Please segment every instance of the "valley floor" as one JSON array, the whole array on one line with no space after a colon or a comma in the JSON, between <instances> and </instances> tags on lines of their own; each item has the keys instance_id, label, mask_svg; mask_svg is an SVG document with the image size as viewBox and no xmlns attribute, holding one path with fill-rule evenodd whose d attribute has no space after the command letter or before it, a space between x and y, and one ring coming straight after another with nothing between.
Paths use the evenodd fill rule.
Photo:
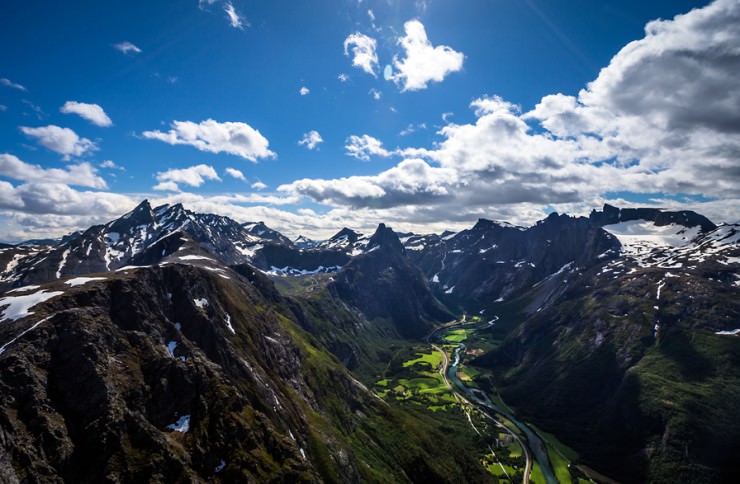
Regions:
<instances>
[{"instance_id":1,"label":"valley floor","mask_svg":"<svg viewBox=\"0 0 740 484\"><path fill-rule=\"evenodd\" d=\"M601 482L605 480L585 466L577 465L578 455L571 449L559 442L555 436L517 418L514 410L507 406L497 393L490 395L481 389L478 381L490 377L485 370L472 366L468 360L496 346L498 342L487 332L496 322L496 317L486 322L477 315L470 319L464 317L437 329L428 335L424 344L411 344L398 350L375 381L373 388L378 395L387 401L395 401L400 405L425 407L443 422L451 415L463 415L477 438L480 462L498 482L529 483L543 484Z\"/></svg>"}]
</instances>

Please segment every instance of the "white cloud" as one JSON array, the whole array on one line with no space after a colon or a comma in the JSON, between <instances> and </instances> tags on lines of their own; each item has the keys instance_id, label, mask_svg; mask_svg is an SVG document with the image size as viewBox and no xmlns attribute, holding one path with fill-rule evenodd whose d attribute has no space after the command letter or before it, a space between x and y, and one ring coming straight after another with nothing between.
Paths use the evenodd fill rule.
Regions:
<instances>
[{"instance_id":1,"label":"white cloud","mask_svg":"<svg viewBox=\"0 0 740 484\"><path fill-rule=\"evenodd\" d=\"M401 204L414 204L425 203L429 201L449 198L449 187L454 183L457 176L453 169L434 167L419 159L406 159L394 167L375 176L355 176L331 180L303 179L278 187L278 191L294 195L303 195L308 196L319 202L360 207L372 206L377 208L390 207Z\"/></svg>"},{"instance_id":2,"label":"white cloud","mask_svg":"<svg viewBox=\"0 0 740 484\"><path fill-rule=\"evenodd\" d=\"M116 163L111 160L106 160L98 165L102 168L119 170L120 171L125 171L125 168L116 164Z\"/></svg>"},{"instance_id":3,"label":"white cloud","mask_svg":"<svg viewBox=\"0 0 740 484\"><path fill-rule=\"evenodd\" d=\"M28 136L34 138L43 146L53 151L63 155L63 159L68 160L71 156L79 157L90 151L97 149L96 145L88 139L79 137L72 129L60 127L53 125L42 127L20 127L19 129Z\"/></svg>"},{"instance_id":4,"label":"white cloud","mask_svg":"<svg viewBox=\"0 0 740 484\"><path fill-rule=\"evenodd\" d=\"M23 92L27 92L27 88L21 84L15 83L10 80L6 78L0 78L0 85L1 85L14 89L19 90Z\"/></svg>"},{"instance_id":5,"label":"white cloud","mask_svg":"<svg viewBox=\"0 0 740 484\"><path fill-rule=\"evenodd\" d=\"M740 86L737 81L737 73L740 68L740 2L721 0L670 20L655 20L646 25L644 38L628 43L577 97L560 94L545 96L535 109L523 116L530 121L537 121L555 136L564 138L573 137L591 156L598 157L598 151L613 157L622 165L635 165L647 173L653 191L702 193L710 197L736 196L740 185L738 158L740 151Z\"/></svg>"},{"instance_id":6,"label":"white cloud","mask_svg":"<svg viewBox=\"0 0 740 484\"><path fill-rule=\"evenodd\" d=\"M433 46L427 37L424 25L419 20L412 20L405 23L405 36L398 39L399 45L404 49L405 58L394 57L393 65L397 73L393 75L393 80L402 87L402 91L412 91L426 89L429 82L440 82L449 74L461 70L463 65L464 55L447 46Z\"/></svg>"},{"instance_id":7,"label":"white cloud","mask_svg":"<svg viewBox=\"0 0 740 484\"><path fill-rule=\"evenodd\" d=\"M96 170L90 163L82 163L74 165L68 165L64 169L50 168L44 168L38 165L29 164L10 154L0 154L0 176L27 182L38 182L61 183L78 186L96 188L106 188L106 182L100 177L96 175Z\"/></svg>"},{"instance_id":8,"label":"white cloud","mask_svg":"<svg viewBox=\"0 0 740 484\"><path fill-rule=\"evenodd\" d=\"M427 127L426 123L420 123L416 124L410 123L405 129L399 132L400 137L401 136L406 136L414 133L421 130L425 130L428 128Z\"/></svg>"},{"instance_id":9,"label":"white cloud","mask_svg":"<svg viewBox=\"0 0 740 484\"><path fill-rule=\"evenodd\" d=\"M346 155L365 161L369 161L371 156L387 157L391 155L391 152L382 147L382 142L374 137L365 134L361 136L351 135L347 140L347 144L345 145Z\"/></svg>"},{"instance_id":10,"label":"white cloud","mask_svg":"<svg viewBox=\"0 0 740 484\"><path fill-rule=\"evenodd\" d=\"M246 181L246 178L243 173L239 170L231 167L226 167L225 172L227 175L239 180Z\"/></svg>"},{"instance_id":11,"label":"white cloud","mask_svg":"<svg viewBox=\"0 0 740 484\"><path fill-rule=\"evenodd\" d=\"M350 55L350 47L352 54L352 60L353 66L361 69L374 77L377 77L375 70L378 66L378 59L376 51L377 41L373 38L358 32L350 35L344 40L344 51L345 55Z\"/></svg>"},{"instance_id":12,"label":"white cloud","mask_svg":"<svg viewBox=\"0 0 740 484\"><path fill-rule=\"evenodd\" d=\"M205 164L201 164L186 168L178 169L172 169L157 173L155 178L160 183L152 188L156 190L179 191L179 184L184 184L195 187L201 186L207 179L211 180L222 181L213 167Z\"/></svg>"},{"instance_id":13,"label":"white cloud","mask_svg":"<svg viewBox=\"0 0 740 484\"><path fill-rule=\"evenodd\" d=\"M310 89L304 86L302 86L299 91L300 95L303 96L307 95L310 93Z\"/></svg>"},{"instance_id":14,"label":"white cloud","mask_svg":"<svg viewBox=\"0 0 740 484\"><path fill-rule=\"evenodd\" d=\"M380 100L382 96L382 92L374 88L369 89L369 93L374 100Z\"/></svg>"},{"instance_id":15,"label":"white cloud","mask_svg":"<svg viewBox=\"0 0 740 484\"><path fill-rule=\"evenodd\" d=\"M68 101L60 108L60 112L67 114L76 114L96 125L102 127L109 127L113 125L112 121L108 115L105 112L102 107L96 104L81 103L76 101Z\"/></svg>"},{"instance_id":16,"label":"white cloud","mask_svg":"<svg viewBox=\"0 0 740 484\"><path fill-rule=\"evenodd\" d=\"M236 28L243 30L244 26L249 26L248 22L246 22L243 16L236 10L231 2L226 2L224 6L224 10L227 16L230 26Z\"/></svg>"},{"instance_id":17,"label":"white cloud","mask_svg":"<svg viewBox=\"0 0 740 484\"><path fill-rule=\"evenodd\" d=\"M348 75L344 73L340 73L337 77L340 82L345 82L349 80L349 76Z\"/></svg>"},{"instance_id":18,"label":"white cloud","mask_svg":"<svg viewBox=\"0 0 740 484\"><path fill-rule=\"evenodd\" d=\"M177 183L170 181L163 181L154 186L153 187L154 190L165 191L180 191L180 189Z\"/></svg>"},{"instance_id":19,"label":"white cloud","mask_svg":"<svg viewBox=\"0 0 740 484\"><path fill-rule=\"evenodd\" d=\"M142 52L140 48L134 44L128 41L124 41L124 42L113 44L113 47L121 52L126 55L131 54L138 54Z\"/></svg>"},{"instance_id":20,"label":"white cloud","mask_svg":"<svg viewBox=\"0 0 740 484\"><path fill-rule=\"evenodd\" d=\"M205 10L216 2L216 0L198 0L198 6L201 10Z\"/></svg>"},{"instance_id":21,"label":"white cloud","mask_svg":"<svg viewBox=\"0 0 740 484\"><path fill-rule=\"evenodd\" d=\"M673 196L653 203L673 206L692 205L712 211L719 220L735 220L740 206L740 172L737 161L740 154L740 84L736 83L740 60L740 2L721 0L672 19L648 23L644 38L626 45L577 97L558 94L544 97L534 110L522 114L520 107L496 96L482 97L470 103L477 119L469 124L448 123L438 133L443 139L431 147L398 149L388 153L408 158L393 168L372 176L299 180L279 188L294 195L301 194L338 208L349 207L357 211L383 208L390 216L402 216L411 206L418 221L433 216L454 221L460 214L487 213L509 218L530 221L541 215L544 206L571 211L600 205L609 193L667 193ZM685 194L716 199L702 204L676 201ZM354 152L369 157L363 144L356 141ZM409 166L408 160L423 158L428 164L427 168L417 162ZM381 147L379 139L366 146ZM403 174L403 184L397 182L399 174ZM415 188L399 190L399 186Z\"/></svg>"},{"instance_id":22,"label":"white cloud","mask_svg":"<svg viewBox=\"0 0 740 484\"><path fill-rule=\"evenodd\" d=\"M262 158L272 158L276 157L275 153L269 150L269 142L260 132L245 123L237 122L219 122L209 119L199 123L188 121L173 121L171 130L165 133L160 131L146 131L141 134L146 138L159 140L172 145L190 145L202 151L214 153L227 153L247 159L254 162Z\"/></svg>"},{"instance_id":23,"label":"white cloud","mask_svg":"<svg viewBox=\"0 0 740 484\"><path fill-rule=\"evenodd\" d=\"M260 181L257 181L253 183L252 182L251 186L253 189L262 190L267 188L268 186L264 183Z\"/></svg>"},{"instance_id":24,"label":"white cloud","mask_svg":"<svg viewBox=\"0 0 740 484\"><path fill-rule=\"evenodd\" d=\"M324 141L319 133L315 130L311 130L303 135L302 139L297 144L305 146L308 150L312 150L318 147L318 145Z\"/></svg>"}]
</instances>

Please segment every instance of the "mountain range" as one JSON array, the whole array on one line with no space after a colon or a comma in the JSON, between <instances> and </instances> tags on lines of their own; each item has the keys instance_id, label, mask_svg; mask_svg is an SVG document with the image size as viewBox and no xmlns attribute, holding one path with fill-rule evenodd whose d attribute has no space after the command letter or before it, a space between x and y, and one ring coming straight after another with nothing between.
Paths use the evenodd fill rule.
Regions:
<instances>
[{"instance_id":1,"label":"mountain range","mask_svg":"<svg viewBox=\"0 0 740 484\"><path fill-rule=\"evenodd\" d=\"M482 392L499 396L522 417L551 433L580 454L579 461L620 482L737 482L734 457L740 449L740 308L740 225L718 224L695 212L604 207L583 218L553 213L529 228L483 219L467 230L437 234L398 233L381 223L372 235L344 228L326 241L286 237L261 222L239 223L227 217L191 212L179 204L154 207L145 201L121 218L57 239L0 246L0 469L0 479L9 482L136 482L146 478L156 481L496 482L480 461L481 441L467 429L465 413L448 416L383 398L372 387L379 368L388 367L403 345L423 343L436 329L461 317L491 317L484 334L495 342L473 355L471 364L481 371L475 383Z\"/></svg>"}]
</instances>

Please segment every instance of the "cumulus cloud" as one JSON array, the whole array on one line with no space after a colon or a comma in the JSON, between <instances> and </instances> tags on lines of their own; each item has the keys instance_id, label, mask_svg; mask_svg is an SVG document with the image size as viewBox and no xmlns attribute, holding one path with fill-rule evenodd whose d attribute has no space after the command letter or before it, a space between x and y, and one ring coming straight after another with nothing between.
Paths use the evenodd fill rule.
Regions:
<instances>
[{"instance_id":1,"label":"cumulus cloud","mask_svg":"<svg viewBox=\"0 0 740 484\"><path fill-rule=\"evenodd\" d=\"M184 184L194 187L198 187L205 183L206 179L212 180L221 181L216 171L212 166L201 164L186 168L178 169L172 169L157 173L155 178L160 183L154 186L153 189L167 191L179 191L179 184Z\"/></svg>"},{"instance_id":2,"label":"cumulus cloud","mask_svg":"<svg viewBox=\"0 0 740 484\"><path fill-rule=\"evenodd\" d=\"M134 44L128 41L126 41L119 43L111 45L117 50L121 52L126 55L131 54L138 54L142 52L140 48Z\"/></svg>"},{"instance_id":3,"label":"cumulus cloud","mask_svg":"<svg viewBox=\"0 0 740 484\"><path fill-rule=\"evenodd\" d=\"M226 175L246 182L246 178L243 173L239 170L231 167L227 167L225 170Z\"/></svg>"},{"instance_id":4,"label":"cumulus cloud","mask_svg":"<svg viewBox=\"0 0 740 484\"><path fill-rule=\"evenodd\" d=\"M307 95L310 93L310 89L304 86L302 86L299 91L300 95L303 96Z\"/></svg>"},{"instance_id":5,"label":"cumulus cloud","mask_svg":"<svg viewBox=\"0 0 740 484\"><path fill-rule=\"evenodd\" d=\"M269 150L269 142L260 132L245 123L237 122L219 122L209 119L199 123L188 121L173 121L171 130L167 132L156 131L146 131L141 134L146 138L159 140L172 145L190 145L202 151L214 153L227 153L247 159L254 162L262 158L272 158L276 157L275 153Z\"/></svg>"},{"instance_id":6,"label":"cumulus cloud","mask_svg":"<svg viewBox=\"0 0 740 484\"><path fill-rule=\"evenodd\" d=\"M352 135L347 139L347 143L345 146L346 154L357 159L365 161L369 161L372 156L387 157L393 153L382 147L382 142L374 137L365 134L361 136Z\"/></svg>"},{"instance_id":7,"label":"cumulus cloud","mask_svg":"<svg viewBox=\"0 0 740 484\"><path fill-rule=\"evenodd\" d=\"M52 125L43 127L20 127L19 129L26 135L35 139L40 144L50 150L63 155L63 159L67 160L74 156L75 158L97 149L96 144L88 139L79 137L72 129Z\"/></svg>"},{"instance_id":8,"label":"cumulus cloud","mask_svg":"<svg viewBox=\"0 0 740 484\"><path fill-rule=\"evenodd\" d=\"M50 168L43 168L39 165L29 164L10 154L0 154L0 176L16 180L28 182L49 182L69 184L83 187L100 188L106 188L106 182L96 174L96 170L90 163L82 163L74 165L68 165L64 169Z\"/></svg>"},{"instance_id":9,"label":"cumulus cloud","mask_svg":"<svg viewBox=\"0 0 740 484\"><path fill-rule=\"evenodd\" d=\"M253 189L260 190L266 189L268 186L264 183L260 181L255 181L257 182L252 183L251 186Z\"/></svg>"},{"instance_id":10,"label":"cumulus cloud","mask_svg":"<svg viewBox=\"0 0 740 484\"><path fill-rule=\"evenodd\" d=\"M344 41L344 51L345 55L349 56L351 51L353 66L361 69L374 77L378 77L375 70L378 66L378 59L376 51L377 45L377 41L373 38L361 33L357 32L348 36Z\"/></svg>"},{"instance_id":11,"label":"cumulus cloud","mask_svg":"<svg viewBox=\"0 0 740 484\"><path fill-rule=\"evenodd\" d=\"M0 78L0 85L14 89L24 92L27 92L27 88L24 86L20 84L13 82L10 80L6 78Z\"/></svg>"},{"instance_id":12,"label":"cumulus cloud","mask_svg":"<svg viewBox=\"0 0 740 484\"><path fill-rule=\"evenodd\" d=\"M463 66L464 55L447 46L433 46L427 36L424 25L419 20L412 20L404 23L405 35L397 40L404 51L404 57L394 57L393 65L397 73L392 76L394 82L402 87L402 91L412 91L425 89L430 82L440 82L449 74L461 70Z\"/></svg>"},{"instance_id":13,"label":"cumulus cloud","mask_svg":"<svg viewBox=\"0 0 740 484\"><path fill-rule=\"evenodd\" d=\"M626 45L587 87L576 96L557 94L544 97L534 110L523 113L520 107L497 96L481 97L470 103L477 119L469 124L448 123L437 132L442 139L431 147L397 149L389 153L407 158L395 167L375 175L328 180L306 179L281 186L281 190L340 208L374 210L381 207L396 215L412 205L418 218L422 212L453 220L457 213L487 212L528 220L540 215L545 205L571 210L580 206L596 207L612 192L690 194L716 200L715 214L722 208L736 213L740 196L740 172L737 161L740 150L740 85L735 81L740 62L740 3L728 0L721 0L672 19L648 23L644 38ZM347 153L366 160L374 148L383 148L379 140L357 140L349 144L355 147ZM394 177L401 172L409 189L399 190ZM728 211L720 220L736 219ZM434 176L444 169L442 177Z\"/></svg>"},{"instance_id":14,"label":"cumulus cloud","mask_svg":"<svg viewBox=\"0 0 740 484\"><path fill-rule=\"evenodd\" d=\"M105 112L102 107L96 104L81 103L76 101L68 101L60 108L60 112L67 114L76 114L96 125L102 127L109 127L113 125L112 121L108 115Z\"/></svg>"},{"instance_id":15,"label":"cumulus cloud","mask_svg":"<svg viewBox=\"0 0 740 484\"><path fill-rule=\"evenodd\" d=\"M349 80L349 76L348 75L344 73L340 73L337 77L340 82L345 82Z\"/></svg>"},{"instance_id":16,"label":"cumulus cloud","mask_svg":"<svg viewBox=\"0 0 740 484\"><path fill-rule=\"evenodd\" d=\"M554 135L562 138L573 137L591 154L599 150L625 164L636 164L654 174L649 177L655 191L704 193L708 196L732 196L738 193L740 178L737 161L740 153L740 89L737 82L737 73L740 69L740 2L721 0L670 20L655 20L646 25L644 38L627 44L600 73L598 77L576 96L557 94L544 97L534 110L524 115L525 119L538 122Z\"/></svg>"},{"instance_id":17,"label":"cumulus cloud","mask_svg":"<svg viewBox=\"0 0 740 484\"><path fill-rule=\"evenodd\" d=\"M358 207L372 207L377 208L390 207L401 204L409 204L426 203L431 200L440 200L448 197L450 183L457 176L453 170L431 166L421 159L406 159L396 166L375 176L355 176L330 180L303 179L278 187L278 191L296 195L306 195L320 202Z\"/></svg>"},{"instance_id":18,"label":"cumulus cloud","mask_svg":"<svg viewBox=\"0 0 740 484\"><path fill-rule=\"evenodd\" d=\"M319 133L315 130L311 130L303 135L302 139L297 144L305 146L308 150L312 150L317 148L319 144L324 141Z\"/></svg>"},{"instance_id":19,"label":"cumulus cloud","mask_svg":"<svg viewBox=\"0 0 740 484\"><path fill-rule=\"evenodd\" d=\"M246 20L244 16L239 13L235 8L231 2L226 2L224 6L224 11L231 27L243 30L245 26L249 27L249 23Z\"/></svg>"},{"instance_id":20,"label":"cumulus cloud","mask_svg":"<svg viewBox=\"0 0 740 484\"><path fill-rule=\"evenodd\" d=\"M125 168L116 164L116 163L111 160L106 160L98 165L102 168L119 170L120 171L125 171Z\"/></svg>"}]
</instances>

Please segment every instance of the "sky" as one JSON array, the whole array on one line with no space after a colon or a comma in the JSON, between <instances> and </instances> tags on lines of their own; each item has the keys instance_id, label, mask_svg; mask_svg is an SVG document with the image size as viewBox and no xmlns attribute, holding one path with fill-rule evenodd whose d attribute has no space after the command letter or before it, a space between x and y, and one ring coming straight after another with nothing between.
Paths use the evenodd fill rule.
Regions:
<instances>
[{"instance_id":1,"label":"sky","mask_svg":"<svg viewBox=\"0 0 740 484\"><path fill-rule=\"evenodd\" d=\"M243 0L77 1L5 0L0 7L0 240L11 242L59 235L117 218L147 197L153 205L180 202L193 210L227 215L240 222L261 221L291 236L328 237L344 226L368 232L381 221L398 230L425 233L464 229L481 217L529 225L553 211L582 215L606 202L622 206L654 206L697 210L718 222L737 222L740 196L740 0L695 1L491 0Z\"/></svg>"}]
</instances>

